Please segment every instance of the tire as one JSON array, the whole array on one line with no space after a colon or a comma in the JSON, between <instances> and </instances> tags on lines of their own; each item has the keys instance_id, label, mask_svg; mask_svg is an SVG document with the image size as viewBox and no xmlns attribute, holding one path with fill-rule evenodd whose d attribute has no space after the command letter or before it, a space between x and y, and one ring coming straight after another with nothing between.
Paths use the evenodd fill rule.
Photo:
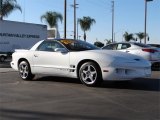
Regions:
<instances>
[{"instance_id":1,"label":"tire","mask_svg":"<svg viewBox=\"0 0 160 120\"><path fill-rule=\"evenodd\" d=\"M79 70L79 78L83 84L84 84L88 86L92 86L90 87L95 86L96 86L100 84L102 80L101 70L100 69L98 65L93 62L87 62L83 64L82 65Z\"/></svg>"},{"instance_id":2,"label":"tire","mask_svg":"<svg viewBox=\"0 0 160 120\"><path fill-rule=\"evenodd\" d=\"M26 61L21 61L18 67L19 67L19 73L20 77L24 80L32 80L33 79L35 75L32 74L31 71L29 63Z\"/></svg>"},{"instance_id":3,"label":"tire","mask_svg":"<svg viewBox=\"0 0 160 120\"><path fill-rule=\"evenodd\" d=\"M5 61L5 57L4 56L0 56L0 62L4 62Z\"/></svg>"}]
</instances>

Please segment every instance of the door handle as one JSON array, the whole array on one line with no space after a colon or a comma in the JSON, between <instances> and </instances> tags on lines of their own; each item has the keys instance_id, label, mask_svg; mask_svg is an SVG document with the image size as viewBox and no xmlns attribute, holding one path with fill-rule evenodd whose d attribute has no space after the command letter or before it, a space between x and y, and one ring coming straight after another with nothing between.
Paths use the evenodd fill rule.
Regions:
<instances>
[{"instance_id":1,"label":"door handle","mask_svg":"<svg viewBox=\"0 0 160 120\"><path fill-rule=\"evenodd\" d=\"M34 57L38 57L38 55L34 54Z\"/></svg>"},{"instance_id":2,"label":"door handle","mask_svg":"<svg viewBox=\"0 0 160 120\"><path fill-rule=\"evenodd\" d=\"M131 51L126 51L128 53Z\"/></svg>"}]
</instances>

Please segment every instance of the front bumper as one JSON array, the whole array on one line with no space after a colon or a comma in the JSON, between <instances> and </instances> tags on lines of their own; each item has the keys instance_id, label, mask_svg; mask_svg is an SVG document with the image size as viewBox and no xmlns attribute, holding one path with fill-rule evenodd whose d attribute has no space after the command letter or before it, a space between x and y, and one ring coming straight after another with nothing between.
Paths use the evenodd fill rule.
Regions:
<instances>
[{"instance_id":1,"label":"front bumper","mask_svg":"<svg viewBox=\"0 0 160 120\"><path fill-rule=\"evenodd\" d=\"M17 71L18 71L18 66L16 62L12 61L11 60L10 64L13 69Z\"/></svg>"},{"instance_id":2,"label":"front bumper","mask_svg":"<svg viewBox=\"0 0 160 120\"><path fill-rule=\"evenodd\" d=\"M105 67L107 68L103 68L102 72L102 76L103 80L113 80L117 81L130 80L137 78L143 78L150 77L151 75L151 68L149 67L133 68L113 68Z\"/></svg>"}]
</instances>

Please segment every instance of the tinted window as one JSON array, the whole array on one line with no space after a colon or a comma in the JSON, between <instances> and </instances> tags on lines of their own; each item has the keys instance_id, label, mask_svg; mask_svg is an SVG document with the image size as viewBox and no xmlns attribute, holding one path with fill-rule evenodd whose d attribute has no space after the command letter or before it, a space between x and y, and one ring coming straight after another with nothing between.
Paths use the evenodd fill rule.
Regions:
<instances>
[{"instance_id":1,"label":"tinted window","mask_svg":"<svg viewBox=\"0 0 160 120\"><path fill-rule=\"evenodd\" d=\"M121 50L122 46L122 44L118 44L117 46L117 50Z\"/></svg>"},{"instance_id":2,"label":"tinted window","mask_svg":"<svg viewBox=\"0 0 160 120\"><path fill-rule=\"evenodd\" d=\"M130 47L131 47L131 45L127 43L123 43L121 49L126 49Z\"/></svg>"},{"instance_id":3,"label":"tinted window","mask_svg":"<svg viewBox=\"0 0 160 120\"><path fill-rule=\"evenodd\" d=\"M79 51L90 50L99 49L97 47L91 44L84 41L76 40L72 40L66 39L68 40L59 40L59 42L61 42L68 50L73 51Z\"/></svg>"},{"instance_id":4,"label":"tinted window","mask_svg":"<svg viewBox=\"0 0 160 120\"><path fill-rule=\"evenodd\" d=\"M115 50L116 50L117 46L117 44L110 44L106 46L101 49Z\"/></svg>"},{"instance_id":5,"label":"tinted window","mask_svg":"<svg viewBox=\"0 0 160 120\"><path fill-rule=\"evenodd\" d=\"M37 49L39 51L48 51L52 52L55 51L55 48L63 48L63 46L59 43L55 41L45 41L41 43Z\"/></svg>"},{"instance_id":6,"label":"tinted window","mask_svg":"<svg viewBox=\"0 0 160 120\"><path fill-rule=\"evenodd\" d=\"M113 45L111 44L112 45L108 45L102 48L103 49L107 49L112 50L113 49Z\"/></svg>"},{"instance_id":7,"label":"tinted window","mask_svg":"<svg viewBox=\"0 0 160 120\"><path fill-rule=\"evenodd\" d=\"M133 43L133 44L138 46L141 47L150 47L150 46L145 44L139 43Z\"/></svg>"},{"instance_id":8,"label":"tinted window","mask_svg":"<svg viewBox=\"0 0 160 120\"><path fill-rule=\"evenodd\" d=\"M131 47L131 45L127 43L121 43L117 45L117 50L126 49L130 47Z\"/></svg>"}]
</instances>

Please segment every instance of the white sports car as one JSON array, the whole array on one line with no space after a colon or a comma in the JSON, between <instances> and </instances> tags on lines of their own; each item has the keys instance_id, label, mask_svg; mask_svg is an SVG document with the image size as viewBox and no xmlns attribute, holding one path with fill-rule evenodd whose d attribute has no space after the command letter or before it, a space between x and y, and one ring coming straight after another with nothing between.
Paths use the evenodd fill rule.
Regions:
<instances>
[{"instance_id":1,"label":"white sports car","mask_svg":"<svg viewBox=\"0 0 160 120\"><path fill-rule=\"evenodd\" d=\"M57 39L55 40L43 40L34 45L30 50L17 50L13 53L12 58L11 67L19 72L21 78L25 80L29 80L34 78L35 74L44 74L56 76L61 76L65 77L78 78L87 86L95 86L103 80L130 80L135 78L144 77L149 77L151 74L151 68L150 70L151 65L148 61L140 57L126 53L115 51L106 50L106 51L99 49L93 45L83 41L78 40L66 39Z\"/></svg>"}]
</instances>

